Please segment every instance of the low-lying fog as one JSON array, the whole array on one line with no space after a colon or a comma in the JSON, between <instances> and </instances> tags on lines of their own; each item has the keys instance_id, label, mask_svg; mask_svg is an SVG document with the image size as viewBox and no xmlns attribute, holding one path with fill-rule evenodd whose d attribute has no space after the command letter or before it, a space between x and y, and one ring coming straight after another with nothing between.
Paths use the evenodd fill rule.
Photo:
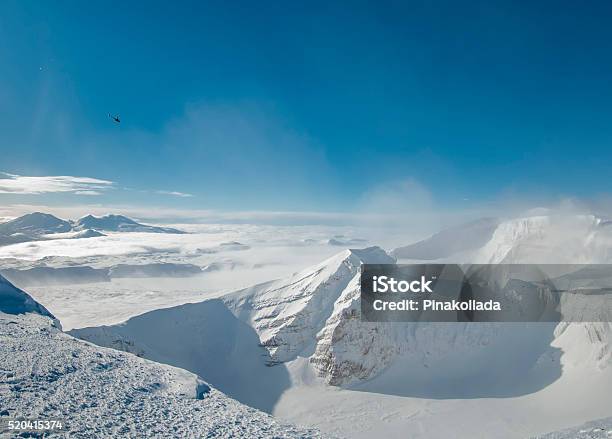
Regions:
<instances>
[{"instance_id":1,"label":"low-lying fog","mask_svg":"<svg viewBox=\"0 0 612 439\"><path fill-rule=\"evenodd\" d=\"M78 327L116 323L150 310L215 297L234 290L285 276L320 262L346 248L378 244L370 239L371 230L350 227L308 226L214 225L183 225L182 229L191 233L182 235L151 233L108 233L108 236L79 239L60 239L33 241L0 247L0 271L18 286L24 288L58 317L66 330Z\"/></svg>"}]
</instances>

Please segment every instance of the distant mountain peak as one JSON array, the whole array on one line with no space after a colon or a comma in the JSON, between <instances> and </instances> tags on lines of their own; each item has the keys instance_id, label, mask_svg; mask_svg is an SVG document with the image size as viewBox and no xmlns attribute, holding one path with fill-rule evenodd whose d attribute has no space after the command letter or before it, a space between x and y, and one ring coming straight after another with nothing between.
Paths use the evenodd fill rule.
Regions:
<instances>
[{"instance_id":1,"label":"distant mountain peak","mask_svg":"<svg viewBox=\"0 0 612 439\"><path fill-rule=\"evenodd\" d=\"M75 221L66 221L51 214L40 212L33 212L0 224L0 246L40 240L55 239L50 235L71 232L80 232L71 238L87 238L104 236L100 231L182 234L186 232L173 228L141 224L132 219L122 215L111 214L99 217L89 214ZM59 235L56 237L61 238L66 236Z\"/></svg>"},{"instance_id":2,"label":"distant mountain peak","mask_svg":"<svg viewBox=\"0 0 612 439\"><path fill-rule=\"evenodd\" d=\"M42 235L47 234L69 232L72 228L71 223L56 217L50 214L39 212L33 212L14 219L10 221L0 224L0 235L9 236L17 233L21 233L27 235Z\"/></svg>"},{"instance_id":3,"label":"distant mountain peak","mask_svg":"<svg viewBox=\"0 0 612 439\"><path fill-rule=\"evenodd\" d=\"M77 220L74 226L75 230L86 230L88 229L100 231L131 232L167 233L181 234L185 232L172 228L154 226L142 224L126 216L114 214L109 214L104 216L98 217L91 215L87 215Z\"/></svg>"}]
</instances>

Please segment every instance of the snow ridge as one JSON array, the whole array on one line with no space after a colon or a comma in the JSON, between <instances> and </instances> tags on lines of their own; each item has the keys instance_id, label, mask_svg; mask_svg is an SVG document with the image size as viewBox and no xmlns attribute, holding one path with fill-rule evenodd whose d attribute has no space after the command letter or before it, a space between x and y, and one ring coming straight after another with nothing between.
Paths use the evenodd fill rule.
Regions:
<instances>
[{"instance_id":1,"label":"snow ridge","mask_svg":"<svg viewBox=\"0 0 612 439\"><path fill-rule=\"evenodd\" d=\"M362 263L395 263L394 259L389 256L380 247L370 247L362 250L351 249L340 253L313 267L293 275L289 278L257 285L224 297L224 301L236 316L253 327L259 335L262 345L266 347L270 353L273 363L290 361L306 350L311 354L315 347L316 334L324 327L327 318L332 314L336 301L358 272Z\"/></svg>"},{"instance_id":2,"label":"snow ridge","mask_svg":"<svg viewBox=\"0 0 612 439\"><path fill-rule=\"evenodd\" d=\"M33 298L23 291L17 288L7 281L4 277L0 276L0 312L8 314L14 314L35 313L55 319L55 318L48 310L33 299Z\"/></svg>"}]
</instances>

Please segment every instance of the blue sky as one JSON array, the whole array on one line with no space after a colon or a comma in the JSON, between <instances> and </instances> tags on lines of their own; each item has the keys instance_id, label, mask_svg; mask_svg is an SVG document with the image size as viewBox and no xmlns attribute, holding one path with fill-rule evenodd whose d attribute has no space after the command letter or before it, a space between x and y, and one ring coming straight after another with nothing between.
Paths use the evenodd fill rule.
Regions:
<instances>
[{"instance_id":1,"label":"blue sky","mask_svg":"<svg viewBox=\"0 0 612 439\"><path fill-rule=\"evenodd\" d=\"M609 193L612 156L612 4L608 2L397 2L126 2L4 1L0 5L0 170L9 174L0 179L0 203L125 203L199 209L349 211L365 199L407 181L441 206L480 205L505 196L521 198L590 197ZM15 191L7 186L32 183L21 177L77 176L101 180L92 188L63 185L52 179L49 191ZM121 125L111 122L107 113L121 114Z\"/></svg>"}]
</instances>

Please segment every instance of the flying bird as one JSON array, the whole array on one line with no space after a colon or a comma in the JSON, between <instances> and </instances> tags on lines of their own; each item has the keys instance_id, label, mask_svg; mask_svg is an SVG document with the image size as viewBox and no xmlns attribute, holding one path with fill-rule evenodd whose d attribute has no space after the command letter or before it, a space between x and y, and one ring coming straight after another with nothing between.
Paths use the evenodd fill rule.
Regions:
<instances>
[{"instance_id":1,"label":"flying bird","mask_svg":"<svg viewBox=\"0 0 612 439\"><path fill-rule=\"evenodd\" d=\"M109 117L115 121L116 123L120 123L121 121L119 115L113 115L109 114Z\"/></svg>"}]
</instances>

